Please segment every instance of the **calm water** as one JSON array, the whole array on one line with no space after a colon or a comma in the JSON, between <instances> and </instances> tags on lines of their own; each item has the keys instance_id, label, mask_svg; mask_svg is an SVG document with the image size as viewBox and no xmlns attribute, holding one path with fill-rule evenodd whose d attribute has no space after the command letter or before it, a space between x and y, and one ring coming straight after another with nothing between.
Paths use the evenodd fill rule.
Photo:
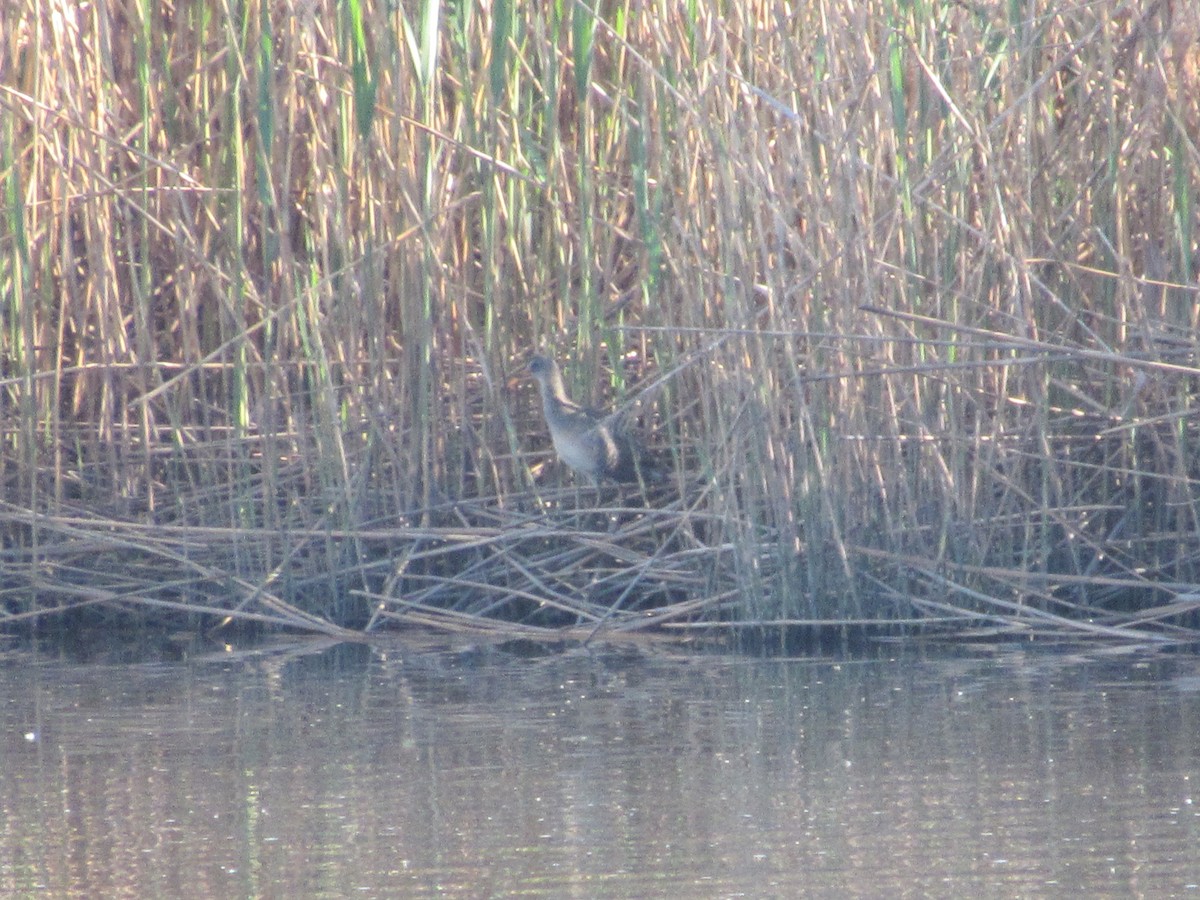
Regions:
<instances>
[{"instance_id":1,"label":"calm water","mask_svg":"<svg viewBox=\"0 0 1200 900\"><path fill-rule=\"evenodd\" d=\"M609 651L528 658L499 648L332 647L306 644L159 664L79 665L27 653L0 653L0 895L74 897L491 897L1200 896L1200 658L1191 655L1103 656L1026 651L852 660L769 661Z\"/></svg>"}]
</instances>

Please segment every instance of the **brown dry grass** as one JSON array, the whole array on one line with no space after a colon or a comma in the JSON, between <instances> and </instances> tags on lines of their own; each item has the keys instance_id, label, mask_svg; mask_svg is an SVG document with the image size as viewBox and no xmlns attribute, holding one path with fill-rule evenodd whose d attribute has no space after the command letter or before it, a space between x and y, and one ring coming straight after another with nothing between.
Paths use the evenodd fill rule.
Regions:
<instances>
[{"instance_id":1,"label":"brown dry grass","mask_svg":"<svg viewBox=\"0 0 1200 900\"><path fill-rule=\"evenodd\" d=\"M1005 5L807 4L646 4L566 5L562 20L541 4L388 5L245 3L234 20L228 6L18 1L0 21L0 317L0 467L4 610L15 620L85 604L220 613L330 630L396 620L595 629L790 621L998 623L1023 634L1069 627L1194 638L1200 599L1198 192L1200 185L1200 27L1189 4L1119 2ZM549 445L521 366L534 347L564 352L577 393L608 400L667 376L646 398L643 420L673 467L671 487L653 494L556 490L553 470L534 477Z\"/></svg>"}]
</instances>

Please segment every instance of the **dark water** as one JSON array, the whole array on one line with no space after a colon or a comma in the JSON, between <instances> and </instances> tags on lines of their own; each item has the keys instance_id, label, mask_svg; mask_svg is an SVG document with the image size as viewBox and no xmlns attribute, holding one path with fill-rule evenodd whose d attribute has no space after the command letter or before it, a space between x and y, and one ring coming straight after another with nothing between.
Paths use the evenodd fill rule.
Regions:
<instances>
[{"instance_id":1,"label":"dark water","mask_svg":"<svg viewBox=\"0 0 1200 900\"><path fill-rule=\"evenodd\" d=\"M650 651L602 651L528 658L496 648L317 647L308 644L158 664L74 664L22 652L0 654L0 895L70 897L847 897L1200 896L1200 659L1191 654L1112 656L1023 651L851 660L762 661Z\"/></svg>"}]
</instances>

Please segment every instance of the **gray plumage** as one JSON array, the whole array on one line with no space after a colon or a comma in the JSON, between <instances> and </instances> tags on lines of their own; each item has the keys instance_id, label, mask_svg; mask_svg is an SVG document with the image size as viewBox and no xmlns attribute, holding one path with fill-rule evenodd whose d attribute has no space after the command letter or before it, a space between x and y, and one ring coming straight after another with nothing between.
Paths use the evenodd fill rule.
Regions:
<instances>
[{"instance_id":1,"label":"gray plumage","mask_svg":"<svg viewBox=\"0 0 1200 900\"><path fill-rule=\"evenodd\" d=\"M626 429L626 415L622 412L605 415L577 404L567 396L561 372L556 362L547 356L535 355L529 363L529 370L538 383L545 417L556 453L570 468L586 477L594 484L606 479L618 481L638 481L640 468L647 480L654 480L652 471L640 466L641 449L635 445Z\"/></svg>"}]
</instances>

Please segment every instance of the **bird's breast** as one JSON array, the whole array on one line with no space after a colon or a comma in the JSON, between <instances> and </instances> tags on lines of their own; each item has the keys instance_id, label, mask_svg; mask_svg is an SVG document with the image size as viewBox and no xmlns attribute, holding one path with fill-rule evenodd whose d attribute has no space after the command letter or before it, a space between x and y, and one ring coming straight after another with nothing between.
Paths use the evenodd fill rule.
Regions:
<instances>
[{"instance_id":1,"label":"bird's breast","mask_svg":"<svg viewBox=\"0 0 1200 900\"><path fill-rule=\"evenodd\" d=\"M573 469L588 474L595 473L600 466L601 462L590 440L582 439L578 436L569 436L560 432L552 434L553 443L556 451L563 462Z\"/></svg>"}]
</instances>

